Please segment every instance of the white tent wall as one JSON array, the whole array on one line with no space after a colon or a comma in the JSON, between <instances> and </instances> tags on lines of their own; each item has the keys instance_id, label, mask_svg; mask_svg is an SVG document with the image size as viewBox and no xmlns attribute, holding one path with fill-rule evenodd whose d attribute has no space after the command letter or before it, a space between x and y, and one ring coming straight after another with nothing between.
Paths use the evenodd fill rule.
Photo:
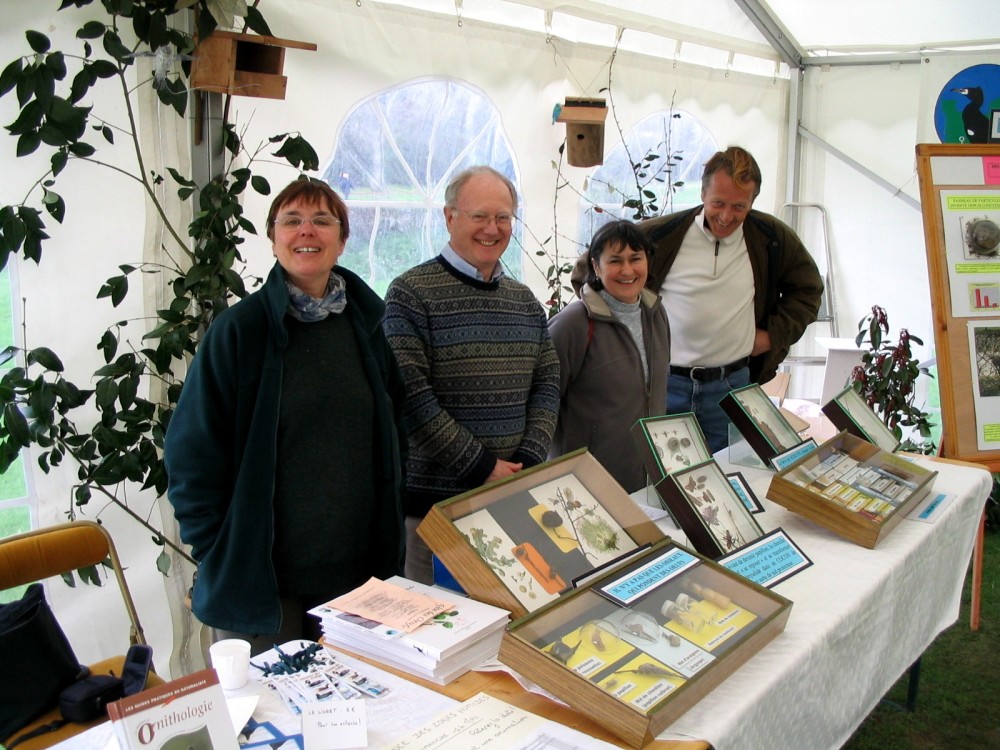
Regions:
<instances>
[{"instance_id":1,"label":"white tent wall","mask_svg":"<svg viewBox=\"0 0 1000 750\"><path fill-rule=\"evenodd\" d=\"M92 373L104 363L97 346L101 333L116 321L130 320L129 329L137 341L144 309L141 282L118 309L95 296L105 280L116 273L119 264L143 261L146 207L136 182L114 170L75 160L59 178L54 189L66 200L67 210L63 225L44 214L49 240L44 243L40 265L19 257L10 262L18 343L32 348L46 345L63 358L66 378L83 388L93 387ZM87 506L76 509L83 518L98 519L109 529L126 568L126 576L160 673L165 675L173 640L164 580L156 570L154 561L160 550L147 531L96 494ZM113 577L100 587L78 583L74 589L53 578L45 591L79 658L85 664L114 653L123 653L128 644L128 620ZM0 47L6 51L5 62L28 49L23 30L32 28L49 36L55 49L79 51L81 43L72 36L77 27L94 14L89 9L56 12L57 3L4 3L5 23L0 31ZM23 451L29 489L36 497L34 520L38 527L65 522L71 507L76 468L69 459L46 475L37 465L38 451ZM16 158L16 140L5 132L0 135L0 161L3 165L3 203L19 203L48 167L48 154L41 151L27 158ZM115 126L127 126L127 115L114 84L95 88L90 101ZM130 168L131 155L119 132L118 147L99 150L100 159L113 167ZM10 124L16 116L16 98L12 93L0 100L0 123ZM154 497L137 493L130 495L130 504L144 516ZM96 409L76 417L82 430L96 423ZM38 206L36 195L29 203Z\"/></svg>"},{"instance_id":2,"label":"white tent wall","mask_svg":"<svg viewBox=\"0 0 1000 750\"><path fill-rule=\"evenodd\" d=\"M287 50L285 61L288 89L286 101L234 97L233 115L250 146L275 133L299 130L316 148L322 165L331 154L344 119L354 106L387 88L422 77L445 76L481 90L498 109L515 157L524 203L524 219L543 238L552 227L555 176L552 167L566 127L551 124L552 106L567 96L597 96L606 84L610 48L581 44L479 22L373 3L285 0L263 8L275 36L318 43L318 52ZM63 227L52 222L41 266L17 260L18 296L26 298L28 345L48 345L65 359L70 379L85 385L101 361L95 347L101 331L112 321L143 316L143 295L130 295L123 310L95 298L99 286L120 264L138 262L146 252L145 206L132 180L76 163L59 178L58 190L66 199L69 214ZM831 218L841 335L853 335L858 320L876 303L888 309L892 323L931 338L929 303L920 213L818 147L804 145L800 200L824 204ZM766 180L756 207L773 212L784 202L788 81L684 64L622 51L614 62L613 91L616 118L626 130L649 114L673 106L696 117L711 130L720 145L739 144L754 152ZM803 126L915 198L914 151L920 118L921 65L809 69L803 85ZM161 674L170 674L169 651L185 651L185 664L196 664L201 655L181 627L171 633L171 614L179 612L183 579L164 581L152 563L159 550L149 540L149 534L118 513L106 509L101 516L116 537ZM124 637L103 618L103 593L55 586L48 587L58 614L83 661L121 646ZM33 28L50 35L58 48L72 49L79 43L67 37L93 9L56 12L38 4L6 2L7 21L0 33L3 50L26 50L22 29ZM40 525L63 521L75 475L71 468L44 474L28 461ZM4 202L18 201L45 165L41 158L15 159L13 138L0 137L0 158L5 167ZM263 276L274 261L263 233L243 246L252 271ZM559 197L557 221L561 232L573 235L577 212L575 197ZM144 149L149 153L181 148L173 135L144 130ZM247 214L262 229L270 198L247 194ZM296 175L292 170L274 163L261 168L275 191ZM124 117L115 94L104 95L98 86L99 106ZM0 122L12 122L16 103L8 96L0 101ZM604 138L607 152L620 141L610 113ZM525 263L527 279L541 296L545 284ZM568 177L579 186L590 170L564 168ZM85 511L91 517L104 506L95 498ZM146 289L147 308L157 296ZM155 275L142 283L156 285Z\"/></svg>"},{"instance_id":3,"label":"white tent wall","mask_svg":"<svg viewBox=\"0 0 1000 750\"><path fill-rule=\"evenodd\" d=\"M353 107L381 91L413 79L430 76L456 79L483 92L498 110L515 155L523 196L524 221L542 238L552 225L555 176L552 166L565 135L565 125L551 123L552 107L568 96L599 96L608 83L609 48L570 43L556 38L547 44L545 35L465 20L460 28L454 18L377 4L331 4L292 0L270 9L268 17L275 35L318 43L318 52L288 52L284 65L290 82L285 102L275 102L246 98L234 100L238 121L252 121L253 132L263 134L297 127L316 148L322 164L332 152L340 125ZM738 143L752 149L769 175L779 174L784 152L783 123L787 81L714 70L620 52L614 65L612 90L617 118L625 130L649 114L674 107L689 112L709 128L721 144ZM558 225L564 230L575 226L577 206L573 198L560 195ZM265 215L268 199L249 195L246 206L252 218ZM621 142L611 112L605 127L605 151ZM761 199L761 207L770 207L783 188L773 179ZM589 171L564 166L565 173L578 188ZM276 173L272 185L277 185L289 175ZM527 280L541 286L542 280Z\"/></svg>"}]
</instances>

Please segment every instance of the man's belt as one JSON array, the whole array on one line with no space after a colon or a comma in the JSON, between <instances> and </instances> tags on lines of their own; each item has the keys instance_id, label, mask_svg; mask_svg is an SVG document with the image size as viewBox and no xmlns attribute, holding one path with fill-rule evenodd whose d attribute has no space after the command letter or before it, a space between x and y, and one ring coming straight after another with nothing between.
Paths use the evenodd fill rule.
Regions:
<instances>
[{"instance_id":1,"label":"man's belt","mask_svg":"<svg viewBox=\"0 0 1000 750\"><path fill-rule=\"evenodd\" d=\"M748 366L750 358L746 357L731 363L720 366L705 367L701 366L685 367L670 365L670 374L685 377L695 381L704 382L723 380L734 373Z\"/></svg>"}]
</instances>

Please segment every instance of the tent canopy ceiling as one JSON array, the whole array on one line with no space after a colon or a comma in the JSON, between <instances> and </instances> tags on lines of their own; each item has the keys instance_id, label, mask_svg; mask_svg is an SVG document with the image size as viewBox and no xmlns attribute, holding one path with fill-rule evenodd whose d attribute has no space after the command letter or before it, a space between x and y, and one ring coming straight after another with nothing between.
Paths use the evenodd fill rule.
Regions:
<instances>
[{"instance_id":1,"label":"tent canopy ceiling","mask_svg":"<svg viewBox=\"0 0 1000 750\"><path fill-rule=\"evenodd\" d=\"M923 55L974 49L1000 49L1000 19L995 0L956 0L948 4L935 0L841 0L829 3L807 2L800 0L570 0L374 0L432 12L532 29L574 42L614 45L623 28L641 39L621 39L623 48L679 59L692 59L684 53L693 45L726 52L721 63L705 63L754 70L733 60L734 55L797 66L918 60ZM653 40L642 44L643 35Z\"/></svg>"}]
</instances>

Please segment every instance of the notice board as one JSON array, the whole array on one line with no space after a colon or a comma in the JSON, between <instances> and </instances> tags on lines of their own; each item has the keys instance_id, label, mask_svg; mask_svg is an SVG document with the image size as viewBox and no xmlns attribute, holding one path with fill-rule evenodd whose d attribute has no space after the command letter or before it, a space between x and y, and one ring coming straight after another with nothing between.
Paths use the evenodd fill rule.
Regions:
<instances>
[{"instance_id":1,"label":"notice board","mask_svg":"<svg viewBox=\"0 0 1000 750\"><path fill-rule=\"evenodd\" d=\"M942 417L942 451L946 457L982 464L994 472L1000 471L1000 145L918 144L916 152L931 293Z\"/></svg>"}]
</instances>

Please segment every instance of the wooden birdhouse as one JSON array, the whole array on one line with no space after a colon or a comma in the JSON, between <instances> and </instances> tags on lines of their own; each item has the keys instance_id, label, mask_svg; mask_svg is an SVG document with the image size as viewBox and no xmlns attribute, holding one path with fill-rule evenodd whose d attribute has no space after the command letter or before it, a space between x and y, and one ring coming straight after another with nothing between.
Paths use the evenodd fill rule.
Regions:
<instances>
[{"instance_id":1,"label":"wooden birdhouse","mask_svg":"<svg viewBox=\"0 0 1000 750\"><path fill-rule=\"evenodd\" d=\"M195 48L190 79L193 89L235 95L279 99L285 99L287 79L283 74L283 62L286 48L316 51L317 44L283 39L269 36L244 34L215 30L212 35L199 42Z\"/></svg>"},{"instance_id":2,"label":"wooden birdhouse","mask_svg":"<svg viewBox=\"0 0 1000 750\"><path fill-rule=\"evenodd\" d=\"M589 98L567 97L556 120L566 124L567 136L567 158L569 165L577 167L592 167L603 163L605 118L608 112L604 98Z\"/></svg>"}]
</instances>

